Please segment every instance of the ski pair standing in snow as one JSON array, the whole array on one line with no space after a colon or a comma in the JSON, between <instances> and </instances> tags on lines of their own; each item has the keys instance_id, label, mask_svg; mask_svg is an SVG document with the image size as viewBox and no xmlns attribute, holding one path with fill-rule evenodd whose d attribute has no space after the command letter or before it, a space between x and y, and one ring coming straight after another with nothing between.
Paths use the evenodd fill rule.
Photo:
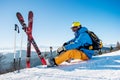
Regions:
<instances>
[{"instance_id":1,"label":"ski pair standing in snow","mask_svg":"<svg viewBox=\"0 0 120 80\"><path fill-rule=\"evenodd\" d=\"M91 48L93 48L92 45L92 43L93 45L92 40L88 33L87 34L88 29L86 27L82 27L81 23L79 22L73 22L72 25L71 30L72 28L72 30L75 34L75 38L72 39L67 42L64 43L62 47L60 47L57 49L57 53L59 54L57 57L53 58L49 58L48 60L49 64L48 67L51 67L56 66L60 64L65 61L69 60L70 59L79 59L84 61L87 60L91 59L93 54L94 54L94 50Z\"/></svg>"},{"instance_id":2,"label":"ski pair standing in snow","mask_svg":"<svg viewBox=\"0 0 120 80\"><path fill-rule=\"evenodd\" d=\"M22 28L25 32L26 33L28 38L27 43L27 50L26 63L26 67L29 68L30 68L30 62L31 48L31 43L35 49L37 53L39 58L40 58L41 63L44 65L46 65L46 62L43 56L42 56L40 51L32 35L33 19L33 12L31 11L29 11L28 16L28 24L27 26L22 15L20 12L17 12L16 15L19 21L22 26Z\"/></svg>"}]
</instances>

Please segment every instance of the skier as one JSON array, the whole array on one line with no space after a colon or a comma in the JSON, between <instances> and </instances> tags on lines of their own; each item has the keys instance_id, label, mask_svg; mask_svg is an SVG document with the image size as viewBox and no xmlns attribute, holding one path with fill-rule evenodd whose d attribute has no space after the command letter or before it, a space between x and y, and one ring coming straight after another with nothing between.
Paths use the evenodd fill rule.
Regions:
<instances>
[{"instance_id":1,"label":"skier","mask_svg":"<svg viewBox=\"0 0 120 80\"><path fill-rule=\"evenodd\" d=\"M57 53L59 54L57 57L53 58L49 58L48 60L49 64L48 66L50 67L57 66L63 62L68 60L71 59L79 59L84 61L87 60L91 59L93 54L94 54L94 51L92 49L92 41L90 37L87 32L89 30L85 27L82 27L81 23L79 22L73 22L72 25L71 30L72 28L72 30L75 34L75 38L73 38L73 39L69 41L64 43L62 47L60 47L57 49Z\"/></svg>"}]
</instances>

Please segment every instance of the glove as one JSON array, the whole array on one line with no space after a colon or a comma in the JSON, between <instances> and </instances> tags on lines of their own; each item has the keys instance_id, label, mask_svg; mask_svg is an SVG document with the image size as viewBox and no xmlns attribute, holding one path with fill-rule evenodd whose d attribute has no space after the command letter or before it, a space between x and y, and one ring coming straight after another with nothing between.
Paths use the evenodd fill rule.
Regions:
<instances>
[{"instance_id":1,"label":"glove","mask_svg":"<svg viewBox=\"0 0 120 80\"><path fill-rule=\"evenodd\" d=\"M59 47L57 50L57 52L60 56L60 54L66 51L65 47L61 46L63 47Z\"/></svg>"},{"instance_id":2,"label":"glove","mask_svg":"<svg viewBox=\"0 0 120 80\"><path fill-rule=\"evenodd\" d=\"M64 43L63 46L66 46L67 44L68 43Z\"/></svg>"}]
</instances>

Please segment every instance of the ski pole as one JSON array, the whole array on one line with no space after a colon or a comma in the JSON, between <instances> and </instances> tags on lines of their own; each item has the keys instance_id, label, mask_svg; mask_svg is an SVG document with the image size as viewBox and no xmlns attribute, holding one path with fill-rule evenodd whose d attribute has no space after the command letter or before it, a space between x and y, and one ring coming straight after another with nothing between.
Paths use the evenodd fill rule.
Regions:
<instances>
[{"instance_id":1,"label":"ski pole","mask_svg":"<svg viewBox=\"0 0 120 80\"><path fill-rule=\"evenodd\" d=\"M14 31L15 29L14 38L14 58L13 62L14 66L14 70L16 70L15 64L16 60L15 62L16 56L16 25L15 23L15 27Z\"/></svg>"},{"instance_id":2,"label":"ski pole","mask_svg":"<svg viewBox=\"0 0 120 80\"><path fill-rule=\"evenodd\" d=\"M21 58L22 52L22 48L23 36L23 30L21 33L21 40L20 44L21 42L20 47L19 57L18 68L18 72L20 72L19 69L20 71L21 63Z\"/></svg>"},{"instance_id":3,"label":"ski pole","mask_svg":"<svg viewBox=\"0 0 120 80\"><path fill-rule=\"evenodd\" d=\"M14 63L14 70L16 70L16 32L19 33L19 26L18 28L17 24L15 24L15 28L14 29L15 33L14 38L14 61L13 59Z\"/></svg>"},{"instance_id":4,"label":"ski pole","mask_svg":"<svg viewBox=\"0 0 120 80\"><path fill-rule=\"evenodd\" d=\"M53 47L52 49L52 46L50 46L50 54L51 56L49 57L53 58L52 51Z\"/></svg>"}]
</instances>

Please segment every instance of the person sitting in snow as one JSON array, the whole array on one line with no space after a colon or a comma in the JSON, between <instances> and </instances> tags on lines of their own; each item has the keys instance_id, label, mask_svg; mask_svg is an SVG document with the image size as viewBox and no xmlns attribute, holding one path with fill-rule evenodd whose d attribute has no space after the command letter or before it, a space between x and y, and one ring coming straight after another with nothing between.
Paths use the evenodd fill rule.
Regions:
<instances>
[{"instance_id":1,"label":"person sitting in snow","mask_svg":"<svg viewBox=\"0 0 120 80\"><path fill-rule=\"evenodd\" d=\"M75 38L74 38L71 40L63 44L63 46L58 48L57 50L58 51L56 52L60 54L56 57L54 58L50 58L48 59L49 65L47 66L51 67L56 66L60 64L65 61L72 59L79 59L84 61L87 60L91 59L93 54L94 54L94 51L93 50L88 48L90 44L91 45L92 45L92 41L90 37L87 32L89 30L85 27L81 27L83 26L79 23L81 22L73 22L72 25L71 30L72 28L72 30L75 34Z\"/></svg>"}]
</instances>

